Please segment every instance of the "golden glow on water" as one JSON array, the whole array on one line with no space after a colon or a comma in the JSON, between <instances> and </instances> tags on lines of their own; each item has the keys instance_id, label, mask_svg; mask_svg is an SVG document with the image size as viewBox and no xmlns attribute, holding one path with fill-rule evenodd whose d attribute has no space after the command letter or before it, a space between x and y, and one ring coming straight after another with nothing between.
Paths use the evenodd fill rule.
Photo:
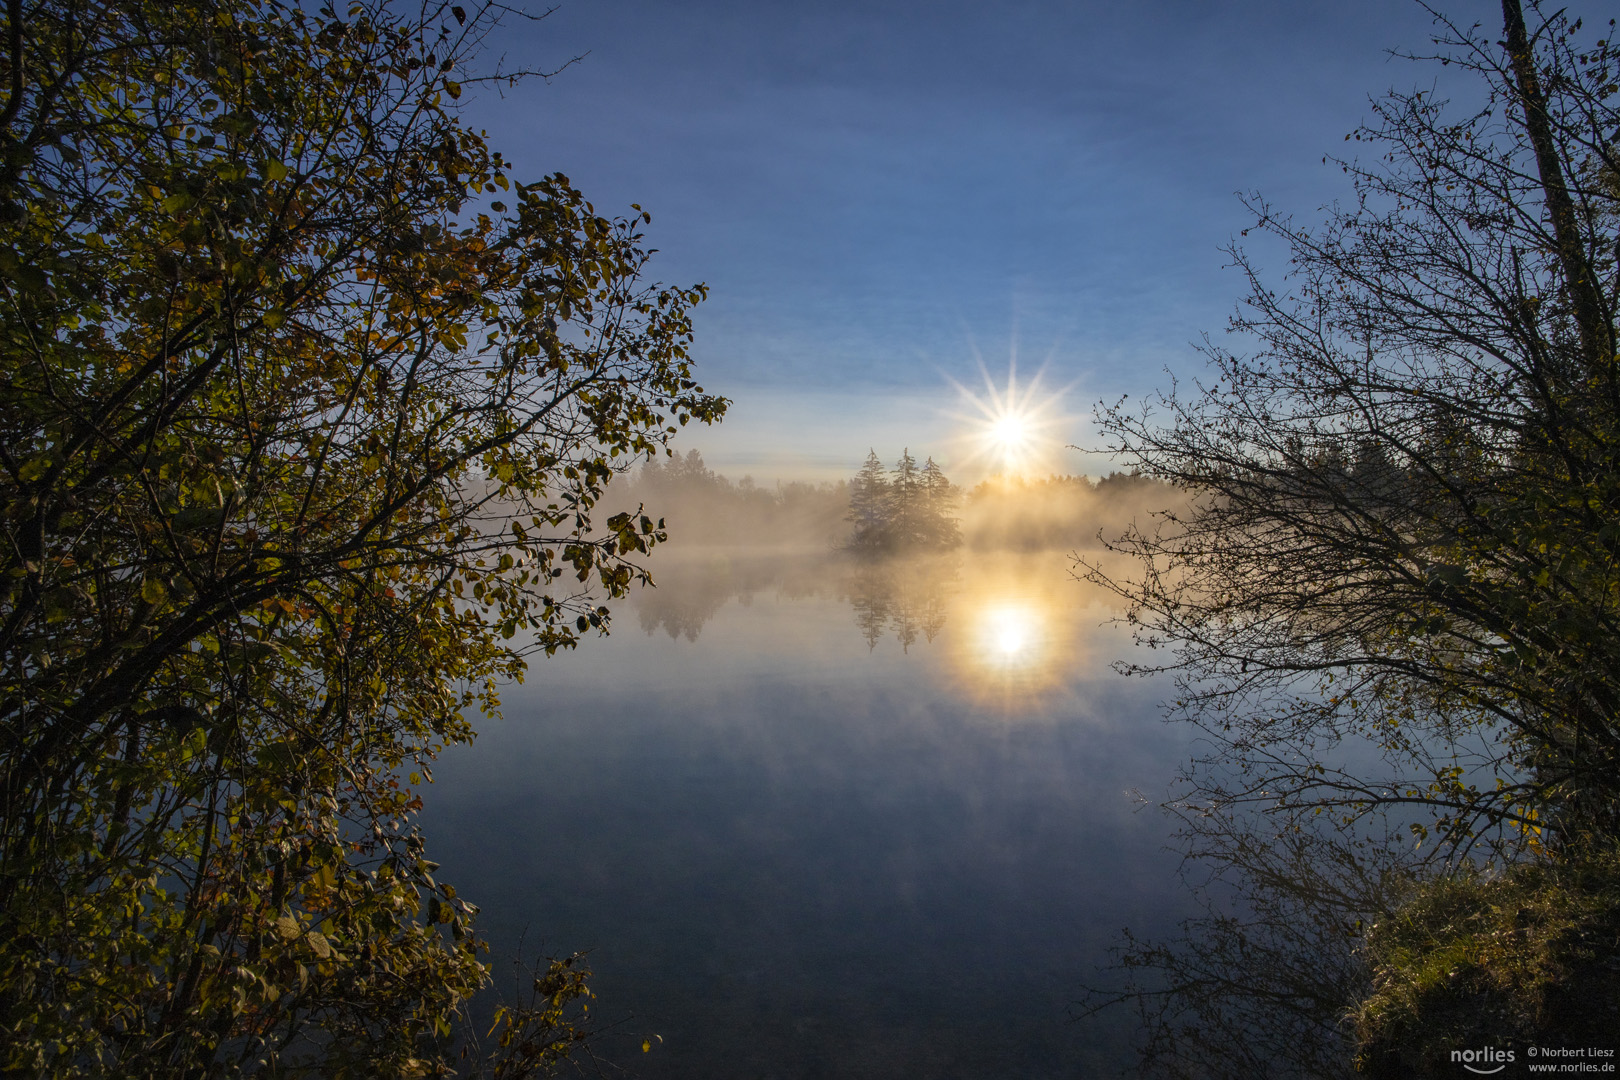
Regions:
<instances>
[{"instance_id":1,"label":"golden glow on water","mask_svg":"<svg viewBox=\"0 0 1620 1080\"><path fill-rule=\"evenodd\" d=\"M1074 687L1097 678L1099 667L1118 654L1122 638L1106 624L1120 615L1111 595L1074 579L1070 557L1059 551L1012 552L961 550L933 556L871 560L794 558L785 564L767 556L758 564L706 556L665 564L660 588L634 594L642 630L709 644L717 632L703 627L735 597L739 606L774 612L773 631L754 642L745 633L727 645L726 653L782 658L796 671L808 664L845 680L854 656L871 657L873 673L897 663L922 672L929 687L947 686L950 696L968 704L972 714L996 725L1054 721L1083 712L1087 706L1073 697ZM837 600L827 614L841 630L829 653L823 621L801 622L797 603L812 597ZM752 604L762 589L775 590L779 603ZM758 621L721 619L722 628L747 625L758 635Z\"/></svg>"},{"instance_id":2,"label":"golden glow on water","mask_svg":"<svg viewBox=\"0 0 1620 1080\"><path fill-rule=\"evenodd\" d=\"M945 627L946 656L952 680L974 700L1015 710L1028 710L1062 690L1078 664L1085 662L1080 624L1097 619L1081 590L1068 578L1062 558L1032 560L1040 566L1009 565L966 576L962 589L952 597Z\"/></svg>"},{"instance_id":3,"label":"golden glow on water","mask_svg":"<svg viewBox=\"0 0 1620 1080\"><path fill-rule=\"evenodd\" d=\"M988 662L1005 667L1028 666L1036 660L1040 614L1028 604L1004 604L987 609L981 621L981 648Z\"/></svg>"}]
</instances>

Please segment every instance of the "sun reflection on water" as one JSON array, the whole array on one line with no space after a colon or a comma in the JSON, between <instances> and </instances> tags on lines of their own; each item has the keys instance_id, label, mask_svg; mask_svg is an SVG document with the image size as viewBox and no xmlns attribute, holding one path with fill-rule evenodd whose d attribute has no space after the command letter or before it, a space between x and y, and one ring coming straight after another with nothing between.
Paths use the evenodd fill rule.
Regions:
<instances>
[{"instance_id":1,"label":"sun reflection on water","mask_svg":"<svg viewBox=\"0 0 1620 1080\"><path fill-rule=\"evenodd\" d=\"M954 680L975 700L1027 707L1063 688L1066 674L1073 671L1081 645L1076 632L1076 597L1052 595L1062 590L1040 588L1040 581L1027 572L989 573L954 596L947 628L948 663ZM1061 569L1052 573L1054 587L1061 578Z\"/></svg>"},{"instance_id":2,"label":"sun reflection on water","mask_svg":"<svg viewBox=\"0 0 1620 1080\"><path fill-rule=\"evenodd\" d=\"M1098 630L1119 614L1102 594L1072 577L1069 556L1056 552L958 551L931 557L872 560L839 559L795 561L790 573L779 560L721 562L709 557L665 564L659 588L634 595L642 630L697 642L705 624L734 597L745 607L763 590L774 590L780 600L832 596L876 664L907 662L928 668L933 685L942 682L985 717L1009 720L1073 715L1076 705L1069 692L1099 661ZM819 646L790 632L775 640L781 654L803 658Z\"/></svg>"},{"instance_id":3,"label":"sun reflection on water","mask_svg":"<svg viewBox=\"0 0 1620 1080\"><path fill-rule=\"evenodd\" d=\"M981 646L987 661L1004 667L1027 666L1036 660L1038 633L1040 614L1027 604L1003 604L986 609L981 619Z\"/></svg>"}]
</instances>

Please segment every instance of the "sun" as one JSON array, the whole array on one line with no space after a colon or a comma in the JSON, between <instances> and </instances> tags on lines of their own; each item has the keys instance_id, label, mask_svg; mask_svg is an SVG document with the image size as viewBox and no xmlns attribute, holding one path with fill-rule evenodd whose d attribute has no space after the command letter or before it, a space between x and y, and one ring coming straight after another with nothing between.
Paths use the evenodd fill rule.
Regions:
<instances>
[{"instance_id":1,"label":"sun","mask_svg":"<svg viewBox=\"0 0 1620 1080\"><path fill-rule=\"evenodd\" d=\"M1027 417L1017 413L1010 413L1000 417L990 424L986 436L1000 455L1005 459L1015 459L1027 451L1034 435Z\"/></svg>"},{"instance_id":2,"label":"sun","mask_svg":"<svg viewBox=\"0 0 1620 1080\"><path fill-rule=\"evenodd\" d=\"M968 409L953 415L962 424L968 445L965 462L981 461L996 473L1012 478L1035 475L1054 462L1063 445L1061 432L1069 418L1062 413L1061 401L1065 388L1053 391L1044 387L1041 372L1020 386L1015 363L1010 363L1004 385L998 387L981 364L986 389L978 394L951 380Z\"/></svg>"}]
</instances>

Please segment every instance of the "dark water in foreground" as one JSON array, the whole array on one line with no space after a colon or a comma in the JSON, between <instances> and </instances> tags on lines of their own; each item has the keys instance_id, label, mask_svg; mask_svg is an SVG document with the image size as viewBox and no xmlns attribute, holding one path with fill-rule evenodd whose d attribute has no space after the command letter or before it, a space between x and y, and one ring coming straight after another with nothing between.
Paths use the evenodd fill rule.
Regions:
<instances>
[{"instance_id":1,"label":"dark water in foreground","mask_svg":"<svg viewBox=\"0 0 1620 1080\"><path fill-rule=\"evenodd\" d=\"M555 954L589 948L603 1053L635 1076L729 1078L1077 1077L1114 1074L1129 1058L1131 1016L1074 1024L1068 1014L1121 928L1163 934L1185 911L1164 817L1128 794L1160 795L1187 748L1157 717L1165 686L1122 678L1108 666L1131 648L1098 595L1067 577L1067 560L1059 555L968 557L923 570L701 556L655 566L662 588L617 610L612 636L532 667L528 682L505 693L505 720L484 722L478 743L441 761L424 816L430 851L463 895L481 904L497 967L522 946ZM644 1056L639 1044L654 1033L663 1040Z\"/></svg>"}]
</instances>

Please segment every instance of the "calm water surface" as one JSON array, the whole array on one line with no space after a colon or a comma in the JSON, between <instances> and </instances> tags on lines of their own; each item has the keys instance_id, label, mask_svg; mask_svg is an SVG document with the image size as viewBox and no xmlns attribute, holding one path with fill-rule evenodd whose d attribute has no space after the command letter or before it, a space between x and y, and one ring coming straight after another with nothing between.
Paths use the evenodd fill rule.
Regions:
<instances>
[{"instance_id":1,"label":"calm water surface","mask_svg":"<svg viewBox=\"0 0 1620 1080\"><path fill-rule=\"evenodd\" d=\"M430 849L463 894L481 905L494 956L589 949L604 1053L637 1077L1076 1077L1114 1074L1128 1059L1130 1016L1077 1025L1068 1018L1083 982L1094 980L1120 927L1162 934L1186 913L1164 817L1130 794L1161 795L1188 746L1159 720L1157 703L1169 687L1116 676L1108 664L1131 651L1102 596L1069 578L1063 555L964 556L925 566L884 567L710 553L654 564L661 586L616 610L613 633L569 655L536 662L526 683L505 692L505 719L484 722L478 742L443 759L424 815ZM651 1034L662 1039L648 1055L639 1046Z\"/></svg>"}]
</instances>

